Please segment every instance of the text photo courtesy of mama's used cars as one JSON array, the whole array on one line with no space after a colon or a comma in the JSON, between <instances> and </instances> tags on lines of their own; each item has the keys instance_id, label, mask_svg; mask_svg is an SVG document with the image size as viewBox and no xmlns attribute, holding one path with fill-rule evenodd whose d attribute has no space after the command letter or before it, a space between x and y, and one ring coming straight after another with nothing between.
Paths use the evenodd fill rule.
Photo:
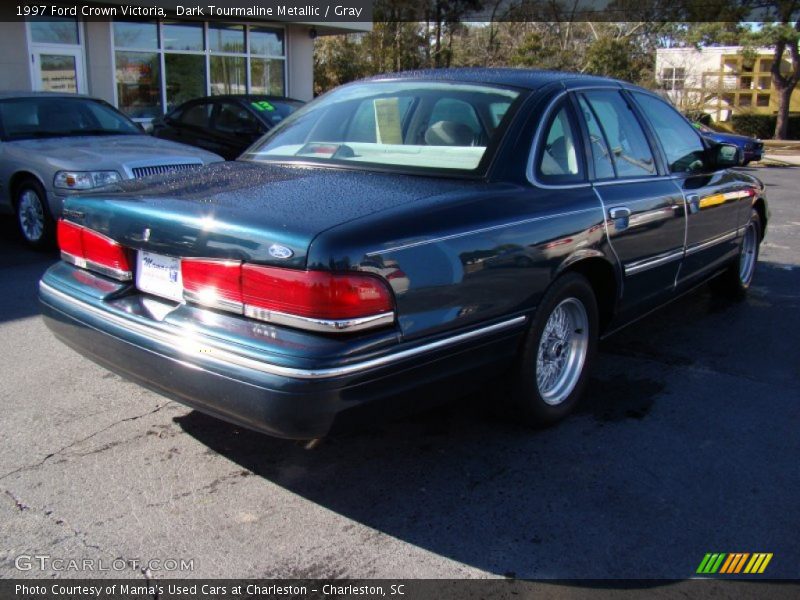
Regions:
<instances>
[{"instance_id":1,"label":"text photo courtesy of mama's used cars","mask_svg":"<svg viewBox=\"0 0 800 600\"><path fill-rule=\"evenodd\" d=\"M738 596L745 578L773 597L791 596L800 566L793 508L800 492L797 348L800 209L792 192L800 182L794 96L781 93L795 47L770 42L785 27L723 11L713 19L571 21L568 46L559 20L513 17L479 19L458 7L427 20L370 3L371 22L337 4L252 6L66 5L67 13L45 14L41 7L0 23L1 38L19 39L24 61L5 68L10 85L0 84L0 271L6 292L0 301L1 377L7 383L0 462L6 514L0 521L0 567L14 598L61 596L49 586L75 578L75 596L124 597L444 596L448 581L455 593L495 597L542 592L581 597L659 588L657 594ZM703 88L713 78L728 91ZM767 502L758 519L743 518Z\"/></svg>"}]
</instances>

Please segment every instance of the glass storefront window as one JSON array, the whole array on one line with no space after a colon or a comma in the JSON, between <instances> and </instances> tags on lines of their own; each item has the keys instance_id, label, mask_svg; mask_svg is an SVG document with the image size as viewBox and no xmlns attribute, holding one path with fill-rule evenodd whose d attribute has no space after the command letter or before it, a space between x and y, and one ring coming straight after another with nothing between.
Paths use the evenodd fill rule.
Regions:
<instances>
[{"instance_id":1,"label":"glass storefront window","mask_svg":"<svg viewBox=\"0 0 800 600\"><path fill-rule=\"evenodd\" d=\"M256 94L275 95L279 96L283 95L284 81L284 61L279 59L264 59L251 57L250 63L251 67L251 93Z\"/></svg>"},{"instance_id":2,"label":"glass storefront window","mask_svg":"<svg viewBox=\"0 0 800 600\"><path fill-rule=\"evenodd\" d=\"M250 51L251 55L267 56L274 57L283 56L284 52L284 38L282 30L262 27L251 27L249 34Z\"/></svg>"},{"instance_id":3,"label":"glass storefront window","mask_svg":"<svg viewBox=\"0 0 800 600\"><path fill-rule=\"evenodd\" d=\"M31 40L35 43L62 44L68 44L75 45L79 44L78 24L76 19L66 18L48 18L48 20L33 20L29 21Z\"/></svg>"},{"instance_id":4,"label":"glass storefront window","mask_svg":"<svg viewBox=\"0 0 800 600\"><path fill-rule=\"evenodd\" d=\"M210 56L210 91L211 95L230 94L243 94L247 92L246 79L246 60L244 57L232 56Z\"/></svg>"},{"instance_id":5,"label":"glass storefront window","mask_svg":"<svg viewBox=\"0 0 800 600\"><path fill-rule=\"evenodd\" d=\"M113 22L113 36L115 48L117 95L118 108L133 118L151 118L188 100L210 95L251 93L282 96L285 92L285 31L278 27L168 20L160 22Z\"/></svg>"},{"instance_id":6,"label":"glass storefront window","mask_svg":"<svg viewBox=\"0 0 800 600\"><path fill-rule=\"evenodd\" d=\"M245 53L244 32L244 25L229 25L213 23L208 26L208 39L209 49L214 52L237 53Z\"/></svg>"},{"instance_id":7,"label":"glass storefront window","mask_svg":"<svg viewBox=\"0 0 800 600\"><path fill-rule=\"evenodd\" d=\"M151 118L162 114L161 101L161 90L160 59L158 53L121 51L115 51L116 67L117 97L119 109L132 118Z\"/></svg>"},{"instance_id":8,"label":"glass storefront window","mask_svg":"<svg viewBox=\"0 0 800 600\"><path fill-rule=\"evenodd\" d=\"M114 43L117 48L158 49L158 37L157 24L149 22L134 22L114 21L113 25L114 37Z\"/></svg>"},{"instance_id":9,"label":"glass storefront window","mask_svg":"<svg viewBox=\"0 0 800 600\"><path fill-rule=\"evenodd\" d=\"M162 27L162 32L164 49L168 50L191 51L204 51L203 34L203 23L197 23L165 22Z\"/></svg>"},{"instance_id":10,"label":"glass storefront window","mask_svg":"<svg viewBox=\"0 0 800 600\"><path fill-rule=\"evenodd\" d=\"M205 59L204 55L166 53L164 57L167 107L168 111L185 101L206 95L206 80Z\"/></svg>"}]
</instances>

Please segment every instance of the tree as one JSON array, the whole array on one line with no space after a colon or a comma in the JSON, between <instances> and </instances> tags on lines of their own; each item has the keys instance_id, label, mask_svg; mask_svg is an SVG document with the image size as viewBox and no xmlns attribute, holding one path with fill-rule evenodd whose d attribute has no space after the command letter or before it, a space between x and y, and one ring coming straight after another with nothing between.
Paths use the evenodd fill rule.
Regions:
<instances>
[{"instance_id":1,"label":"tree","mask_svg":"<svg viewBox=\"0 0 800 600\"><path fill-rule=\"evenodd\" d=\"M778 94L778 107L775 131L774 135L775 139L786 139L788 132L788 120L792 94L800 80L800 26L800 0L773 0L773 8L777 11L778 22L767 24L759 31L754 34L754 41L773 47L773 62L771 68L772 82ZM784 56L788 50L790 62L789 68L785 68Z\"/></svg>"}]
</instances>

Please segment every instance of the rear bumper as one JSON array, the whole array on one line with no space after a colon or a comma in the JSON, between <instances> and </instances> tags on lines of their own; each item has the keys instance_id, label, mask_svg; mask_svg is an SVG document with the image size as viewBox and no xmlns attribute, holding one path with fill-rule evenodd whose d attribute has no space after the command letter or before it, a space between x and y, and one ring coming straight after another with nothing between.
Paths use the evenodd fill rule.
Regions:
<instances>
[{"instance_id":1,"label":"rear bumper","mask_svg":"<svg viewBox=\"0 0 800 600\"><path fill-rule=\"evenodd\" d=\"M213 335L175 320L155 320L136 313L131 304L114 297L113 284L105 291L91 285L82 289L72 286L64 275L72 268L62 264L51 268L40 283L40 299L46 324L66 344L101 365L181 403L225 420L279 437L302 439L317 438L357 423L412 410L474 386L475 381L501 371L514 358L527 318L521 315L443 338L410 343L391 341L331 345L328 338L318 349L294 343L295 355L280 354L281 347L266 347L262 340L281 339L279 328L259 326L258 339L249 344L240 337ZM102 278L88 275L92 283L103 282Z\"/></svg>"}]
</instances>

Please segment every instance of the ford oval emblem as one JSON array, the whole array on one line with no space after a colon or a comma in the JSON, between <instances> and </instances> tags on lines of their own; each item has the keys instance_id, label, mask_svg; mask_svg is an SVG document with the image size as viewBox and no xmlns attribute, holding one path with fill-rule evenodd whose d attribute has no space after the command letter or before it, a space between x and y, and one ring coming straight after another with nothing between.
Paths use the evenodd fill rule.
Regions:
<instances>
[{"instance_id":1,"label":"ford oval emblem","mask_svg":"<svg viewBox=\"0 0 800 600\"><path fill-rule=\"evenodd\" d=\"M287 247L277 244L273 244L269 247L268 251L271 256L278 259L287 259L293 256L293 251Z\"/></svg>"}]
</instances>

